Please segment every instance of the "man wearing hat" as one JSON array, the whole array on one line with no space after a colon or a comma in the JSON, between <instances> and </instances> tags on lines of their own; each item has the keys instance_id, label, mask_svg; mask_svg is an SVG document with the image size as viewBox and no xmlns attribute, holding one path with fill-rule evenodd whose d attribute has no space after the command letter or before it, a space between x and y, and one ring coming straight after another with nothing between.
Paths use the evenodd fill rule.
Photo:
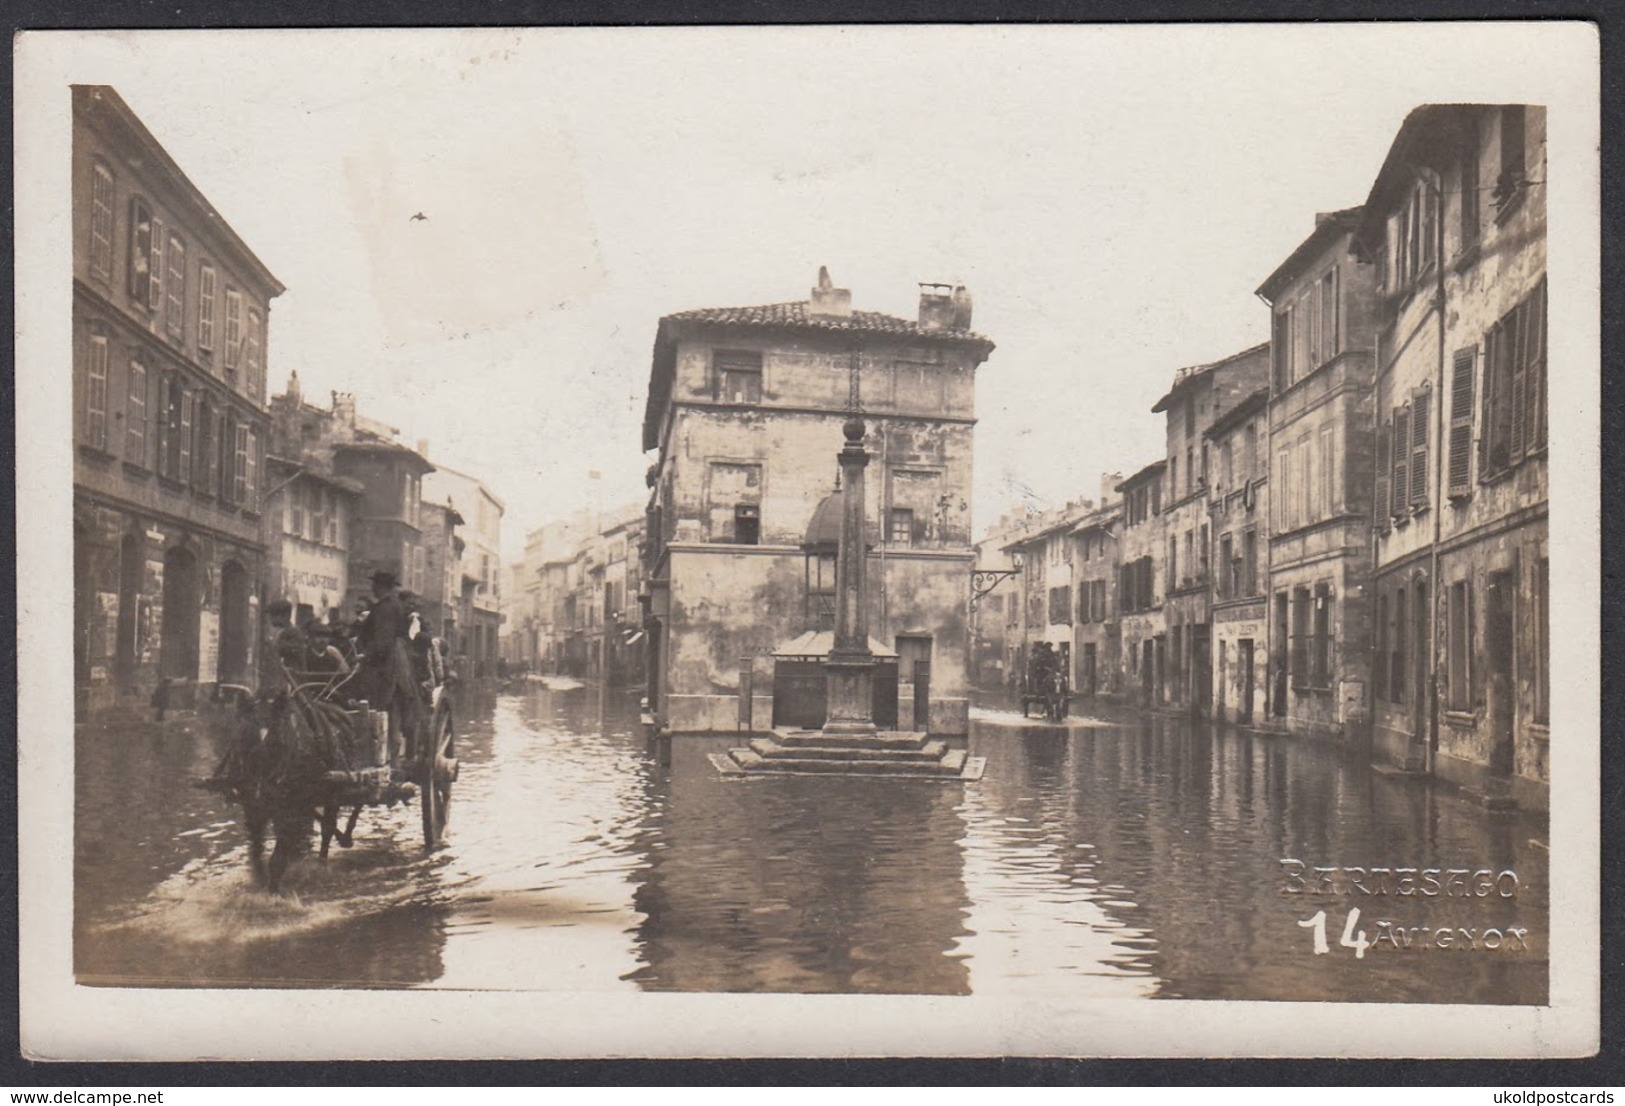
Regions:
<instances>
[{"instance_id":1,"label":"man wearing hat","mask_svg":"<svg viewBox=\"0 0 1625 1106\"><path fill-rule=\"evenodd\" d=\"M361 679L373 709L387 710L390 721L392 751L402 751L402 734L406 737L406 754L411 755L410 743L417 730L419 701L415 691L411 664L406 648L407 618L404 606L397 592L398 579L388 570L378 570L371 578L374 602L361 628L360 641L363 650Z\"/></svg>"}]
</instances>

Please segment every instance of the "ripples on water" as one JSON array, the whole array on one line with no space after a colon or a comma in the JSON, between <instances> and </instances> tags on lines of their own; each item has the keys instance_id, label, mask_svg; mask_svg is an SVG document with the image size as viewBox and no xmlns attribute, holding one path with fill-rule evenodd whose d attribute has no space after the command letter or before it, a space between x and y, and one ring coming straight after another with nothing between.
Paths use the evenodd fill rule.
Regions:
<instances>
[{"instance_id":1,"label":"ripples on water","mask_svg":"<svg viewBox=\"0 0 1625 1106\"><path fill-rule=\"evenodd\" d=\"M978 710L968 744L989 763L980 784L840 778L722 778L706 758L732 740L679 737L664 768L645 746L630 699L541 690L464 703L449 845L425 855L415 805L364 813L354 849L296 862L279 897L250 887L242 830L217 796L182 785L212 768L216 744L205 726L78 731L75 958L82 982L161 985L435 986L480 989L844 992L1224 998L1543 1002L1546 994L1544 821L1525 815L1488 815L1450 792L1376 774L1326 747L1130 715L1035 728L1012 714ZM1284 898L1278 860L1288 855L1316 864L1516 868L1522 883L1515 902ZM1531 953L1415 951L1313 956L1301 919L1326 906L1334 943L1348 905L1411 925L1518 925L1531 929Z\"/></svg>"}]
</instances>

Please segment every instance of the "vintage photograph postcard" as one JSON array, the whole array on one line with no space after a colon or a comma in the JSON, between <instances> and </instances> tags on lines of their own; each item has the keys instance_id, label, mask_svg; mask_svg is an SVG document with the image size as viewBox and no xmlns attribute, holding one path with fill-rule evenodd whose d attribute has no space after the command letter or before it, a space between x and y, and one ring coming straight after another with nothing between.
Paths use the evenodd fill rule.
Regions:
<instances>
[{"instance_id":1,"label":"vintage photograph postcard","mask_svg":"<svg viewBox=\"0 0 1625 1106\"><path fill-rule=\"evenodd\" d=\"M871 1056L1583 1056L1598 1034L1599 41L1587 23L766 27L25 33L16 48L22 1045L33 1059Z\"/></svg>"}]
</instances>

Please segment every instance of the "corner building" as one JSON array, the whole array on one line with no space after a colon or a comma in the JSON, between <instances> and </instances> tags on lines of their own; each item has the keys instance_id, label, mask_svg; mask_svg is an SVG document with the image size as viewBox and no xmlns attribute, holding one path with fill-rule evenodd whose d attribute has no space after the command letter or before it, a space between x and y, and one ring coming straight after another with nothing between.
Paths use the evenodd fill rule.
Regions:
<instances>
[{"instance_id":1,"label":"corner building","mask_svg":"<svg viewBox=\"0 0 1625 1106\"><path fill-rule=\"evenodd\" d=\"M976 370L995 347L970 329L970 298L963 290L924 284L916 321L852 308L850 295L822 273L808 300L751 307L691 310L660 319L654 347L642 445L656 451L645 543L650 711L675 732L765 730L776 724L812 724L823 707L820 665L832 638L835 586L832 530L838 454L856 375L871 459L866 474L871 646L881 657L876 722L952 735L968 731L968 611L973 554L970 515Z\"/></svg>"},{"instance_id":2,"label":"corner building","mask_svg":"<svg viewBox=\"0 0 1625 1106\"><path fill-rule=\"evenodd\" d=\"M1271 516L1269 531L1269 589L1271 597L1270 719L1295 734L1337 739L1361 747L1368 738L1371 715L1372 600L1370 595L1374 348L1372 268L1350 248L1362 212L1357 208L1318 216L1313 231L1262 285L1257 294L1272 307L1273 356L1269 413Z\"/></svg>"},{"instance_id":3,"label":"corner building","mask_svg":"<svg viewBox=\"0 0 1625 1106\"><path fill-rule=\"evenodd\" d=\"M253 682L264 551L261 500L268 425L264 402L268 305L284 288L217 212L111 86L73 86L72 105L74 679L78 717L116 707L143 708L159 681L171 682L170 706L184 708L221 683Z\"/></svg>"}]
</instances>

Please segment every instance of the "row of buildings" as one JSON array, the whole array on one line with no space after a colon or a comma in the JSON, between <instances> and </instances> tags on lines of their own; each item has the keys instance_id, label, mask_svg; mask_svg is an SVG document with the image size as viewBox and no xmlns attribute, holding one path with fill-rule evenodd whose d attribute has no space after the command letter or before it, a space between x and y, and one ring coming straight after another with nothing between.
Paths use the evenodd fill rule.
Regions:
<instances>
[{"instance_id":1,"label":"row of buildings","mask_svg":"<svg viewBox=\"0 0 1625 1106\"><path fill-rule=\"evenodd\" d=\"M643 622L641 559L645 520L642 507L635 504L611 510L587 509L527 533L523 559L509 566L507 621L504 626L503 657L508 666L522 671L559 674L604 681L613 686L640 684L645 680L641 643Z\"/></svg>"},{"instance_id":2,"label":"row of buildings","mask_svg":"<svg viewBox=\"0 0 1625 1106\"><path fill-rule=\"evenodd\" d=\"M425 451L400 444L397 431L357 414L354 396L335 394L329 408L306 402L294 374L284 395L267 394L269 304L285 289L205 198L112 87L72 88L73 290L72 304L74 669L79 716L144 703L160 681L171 685L170 703L181 706L221 684L253 684L257 678L261 612L272 600L287 599L300 620L350 615L376 569L395 572L474 671L495 663L500 612L499 558L502 504L479 480L429 462Z\"/></svg>"},{"instance_id":3,"label":"row of buildings","mask_svg":"<svg viewBox=\"0 0 1625 1106\"><path fill-rule=\"evenodd\" d=\"M1407 116L1361 207L1316 216L1312 231L1256 290L1268 313L1269 341L1210 363L1178 369L1152 411L1165 417L1166 452L1127 476L1108 474L1098 496L1034 518L1008 517L980 545L984 568L1020 561L1020 574L979 601L974 634L980 679L1015 682L1031 642L1050 640L1068 660L1076 690L1369 747L1379 761L1448 778L1496 797L1544 806L1548 779L1550 676L1546 341L1546 111L1526 105L1427 105Z\"/></svg>"}]
</instances>

